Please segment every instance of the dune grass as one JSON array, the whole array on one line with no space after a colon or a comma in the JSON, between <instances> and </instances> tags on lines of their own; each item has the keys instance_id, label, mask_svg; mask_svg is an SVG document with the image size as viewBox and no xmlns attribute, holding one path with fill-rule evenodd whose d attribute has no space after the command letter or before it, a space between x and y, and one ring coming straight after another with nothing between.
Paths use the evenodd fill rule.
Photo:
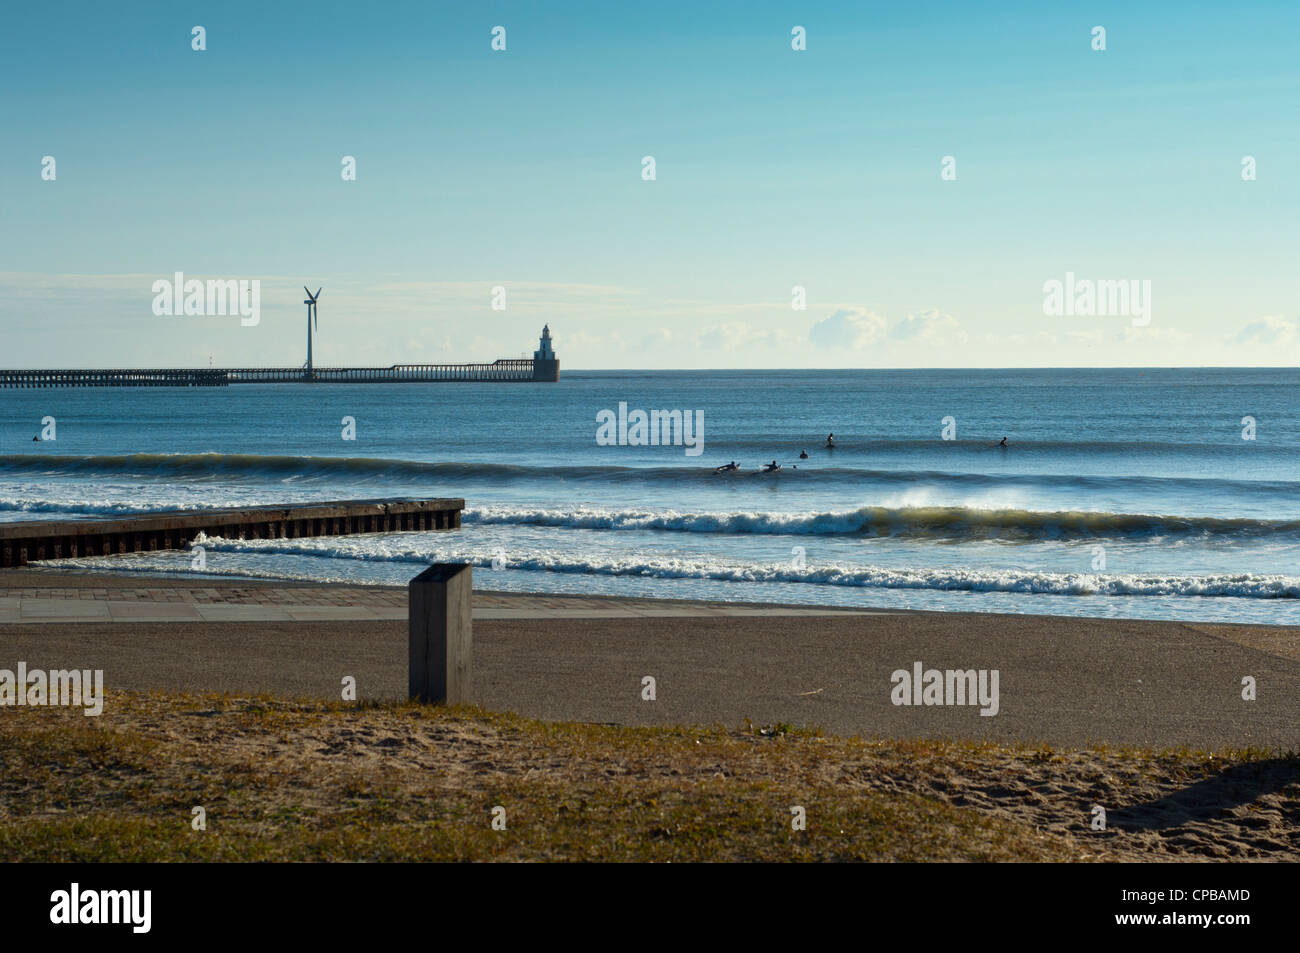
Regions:
<instances>
[{"instance_id":1,"label":"dune grass","mask_svg":"<svg viewBox=\"0 0 1300 953\"><path fill-rule=\"evenodd\" d=\"M1093 750L1072 752L970 743L840 739L784 726L636 727L543 722L470 708L434 708L403 703L352 705L210 695L192 696L113 692L98 719L61 709L0 709L0 856L16 861L382 861L581 860L604 861L1057 861L1131 859L1145 850L1118 832L1090 832L1088 806L1094 792L1075 793L1069 785L1096 776L1110 796L1148 780L1154 762L1176 783L1192 783L1222 769L1224 754ZM1018 771L1041 784L1004 795L1005 780ZM1274 758L1268 751L1228 754L1235 765ZM1044 800L1037 812L1016 810L1026 791ZM793 808L802 808L807 829L795 830ZM194 808L202 808L206 829L196 829Z\"/></svg>"}]
</instances>

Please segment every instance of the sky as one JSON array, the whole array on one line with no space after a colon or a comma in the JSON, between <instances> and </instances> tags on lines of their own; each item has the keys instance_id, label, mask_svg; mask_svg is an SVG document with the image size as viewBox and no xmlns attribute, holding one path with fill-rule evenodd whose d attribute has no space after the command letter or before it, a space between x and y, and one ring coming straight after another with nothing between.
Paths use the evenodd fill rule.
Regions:
<instances>
[{"instance_id":1,"label":"sky","mask_svg":"<svg viewBox=\"0 0 1300 953\"><path fill-rule=\"evenodd\" d=\"M445 3L54 3L5 5L0 33L0 367L299 366L306 359L304 285L321 286L317 366L478 361L531 354L547 322L564 369L1300 365L1300 3L770 3ZM201 280L260 280L262 309L256 326L227 315L156 316L153 283L179 273ZM1046 282L1130 281L1149 290L1150 313L1046 314ZM193 27L204 27L206 50L193 50ZM355 157L355 180L342 178L344 156ZM505 27L505 50L492 50L495 26ZM807 49L792 49L794 27L804 28Z\"/></svg>"}]
</instances>

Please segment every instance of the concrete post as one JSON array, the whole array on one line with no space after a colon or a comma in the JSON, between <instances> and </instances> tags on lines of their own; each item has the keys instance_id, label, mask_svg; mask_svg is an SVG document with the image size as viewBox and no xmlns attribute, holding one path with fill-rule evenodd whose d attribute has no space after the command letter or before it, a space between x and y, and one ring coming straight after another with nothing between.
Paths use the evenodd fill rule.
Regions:
<instances>
[{"instance_id":1,"label":"concrete post","mask_svg":"<svg viewBox=\"0 0 1300 953\"><path fill-rule=\"evenodd\" d=\"M435 564L409 582L409 698L434 704L464 704L470 701L472 677L472 567L467 564Z\"/></svg>"}]
</instances>

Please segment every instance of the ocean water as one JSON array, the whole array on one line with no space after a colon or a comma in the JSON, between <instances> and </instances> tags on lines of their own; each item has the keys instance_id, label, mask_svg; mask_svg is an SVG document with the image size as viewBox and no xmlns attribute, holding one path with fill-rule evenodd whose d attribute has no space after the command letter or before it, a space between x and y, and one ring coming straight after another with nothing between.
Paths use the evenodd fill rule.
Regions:
<instances>
[{"instance_id":1,"label":"ocean water","mask_svg":"<svg viewBox=\"0 0 1300 953\"><path fill-rule=\"evenodd\" d=\"M479 587L510 590L1300 625L1300 375L1289 369L1096 369L1072 370L565 372L560 384L254 385L215 389L0 390L0 520L87 516L159 509L401 496L464 496L467 506L462 531L269 541L207 540L207 574L402 584L432 561L472 561ZM703 413L702 447L603 445L596 440L599 413L639 408ZM177 553L51 562L103 571L192 573L188 554ZM57 440L32 442L46 415L56 418ZM355 440L343 440L343 417L356 418ZM715 475L713 467L735 459L742 471ZM941 437L947 417L955 420L955 440ZM773 475L757 470L775 458L783 468ZM1242 439L1247 416L1255 421L1254 439ZM822 448L827 432L835 432L836 449Z\"/></svg>"}]
</instances>

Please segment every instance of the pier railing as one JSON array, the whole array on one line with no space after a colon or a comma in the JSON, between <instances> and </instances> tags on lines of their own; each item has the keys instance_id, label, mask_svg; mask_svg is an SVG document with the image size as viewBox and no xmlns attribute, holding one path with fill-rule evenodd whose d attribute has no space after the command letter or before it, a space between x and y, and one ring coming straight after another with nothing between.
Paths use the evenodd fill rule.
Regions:
<instances>
[{"instance_id":1,"label":"pier railing","mask_svg":"<svg viewBox=\"0 0 1300 953\"><path fill-rule=\"evenodd\" d=\"M387 367L315 368L266 368L44 369L26 370L0 369L0 388L127 387L200 387L252 383L292 383L296 382L345 383L490 381L532 381L538 379L533 359L501 359L491 363L463 364L400 364Z\"/></svg>"},{"instance_id":2,"label":"pier railing","mask_svg":"<svg viewBox=\"0 0 1300 953\"><path fill-rule=\"evenodd\" d=\"M0 388L122 387L158 387L225 386L227 371L223 369L197 369L155 368L151 369L42 369L28 370L0 369Z\"/></svg>"},{"instance_id":3,"label":"pier railing","mask_svg":"<svg viewBox=\"0 0 1300 953\"><path fill-rule=\"evenodd\" d=\"M229 384L244 383L292 382L309 380L330 383L352 383L418 381L530 381L534 379L534 362L530 359L502 359L489 364L415 364L365 368L313 368L309 378L307 368L242 368L225 370Z\"/></svg>"}]
</instances>

